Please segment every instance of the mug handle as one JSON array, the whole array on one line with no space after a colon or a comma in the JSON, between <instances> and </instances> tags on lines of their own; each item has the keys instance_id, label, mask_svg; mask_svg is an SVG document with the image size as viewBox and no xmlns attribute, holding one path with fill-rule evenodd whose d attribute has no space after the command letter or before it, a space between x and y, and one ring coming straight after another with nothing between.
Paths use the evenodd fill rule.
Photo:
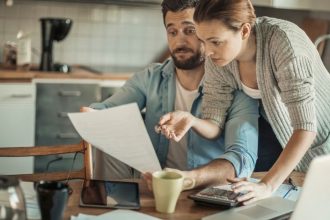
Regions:
<instances>
[{"instance_id":1,"label":"mug handle","mask_svg":"<svg viewBox=\"0 0 330 220\"><path fill-rule=\"evenodd\" d=\"M183 182L182 190L189 190L194 188L196 183L196 180L193 178L188 177L184 177Z\"/></svg>"}]
</instances>

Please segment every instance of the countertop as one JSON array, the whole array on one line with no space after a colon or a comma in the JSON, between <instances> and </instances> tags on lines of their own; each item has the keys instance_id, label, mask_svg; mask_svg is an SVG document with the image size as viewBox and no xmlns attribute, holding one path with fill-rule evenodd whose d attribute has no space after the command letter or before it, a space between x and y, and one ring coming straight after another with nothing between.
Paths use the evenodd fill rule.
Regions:
<instances>
[{"instance_id":1,"label":"countertop","mask_svg":"<svg viewBox=\"0 0 330 220\"><path fill-rule=\"evenodd\" d=\"M106 80L126 80L130 78L134 73L104 73L98 74L90 72L86 70L74 67L70 73L49 72L33 71L23 71L0 69L0 82L30 82L34 79L85 79Z\"/></svg>"}]
</instances>

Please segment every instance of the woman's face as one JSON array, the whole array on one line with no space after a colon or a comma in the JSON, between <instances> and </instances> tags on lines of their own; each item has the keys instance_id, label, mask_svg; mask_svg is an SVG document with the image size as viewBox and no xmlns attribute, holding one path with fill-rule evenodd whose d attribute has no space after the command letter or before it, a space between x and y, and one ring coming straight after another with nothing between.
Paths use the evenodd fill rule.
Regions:
<instances>
[{"instance_id":1,"label":"woman's face","mask_svg":"<svg viewBox=\"0 0 330 220\"><path fill-rule=\"evenodd\" d=\"M210 21L206 21L196 24L196 32L199 39L203 42L205 47L206 55L210 57L216 65L220 66L224 66L231 62L232 60L237 59L240 55L242 47L243 40L242 35L240 30L235 32L227 27L222 21L216 20L212 20Z\"/></svg>"}]
</instances>

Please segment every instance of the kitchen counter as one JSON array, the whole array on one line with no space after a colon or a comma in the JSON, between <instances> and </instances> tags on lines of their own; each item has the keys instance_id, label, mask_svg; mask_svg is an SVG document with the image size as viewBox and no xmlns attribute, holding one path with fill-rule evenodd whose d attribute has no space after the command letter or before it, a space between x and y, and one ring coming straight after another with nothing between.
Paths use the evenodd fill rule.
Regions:
<instances>
[{"instance_id":1,"label":"kitchen counter","mask_svg":"<svg viewBox=\"0 0 330 220\"><path fill-rule=\"evenodd\" d=\"M73 67L72 72L68 73L51 72L29 71L22 71L10 70L0 69L0 82L30 82L34 79L84 79L107 80L126 80L130 78L134 73L108 73L96 74L83 69Z\"/></svg>"}]
</instances>

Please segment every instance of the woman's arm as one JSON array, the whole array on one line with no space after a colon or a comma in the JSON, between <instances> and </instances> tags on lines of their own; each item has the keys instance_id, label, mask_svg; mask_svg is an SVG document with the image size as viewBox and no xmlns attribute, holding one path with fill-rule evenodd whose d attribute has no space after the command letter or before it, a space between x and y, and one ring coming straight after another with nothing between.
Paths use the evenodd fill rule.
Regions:
<instances>
[{"instance_id":1,"label":"woman's arm","mask_svg":"<svg viewBox=\"0 0 330 220\"><path fill-rule=\"evenodd\" d=\"M283 182L296 166L302 158L311 145L317 133L303 130L295 130L290 138L288 143L284 149L280 156L276 162L266 175L259 183L255 183L249 182L245 180L243 181L236 179L230 181L234 183L232 187L235 193L244 192L249 192L244 195L237 198L237 200L245 205L249 204L257 200L270 196Z\"/></svg>"},{"instance_id":2,"label":"woman's arm","mask_svg":"<svg viewBox=\"0 0 330 220\"><path fill-rule=\"evenodd\" d=\"M303 157L311 145L317 133L303 130L295 130L292 135L283 151L276 162L266 175L266 176L260 181L264 183L274 191L276 189L281 185L286 178L293 170Z\"/></svg>"},{"instance_id":3,"label":"woman's arm","mask_svg":"<svg viewBox=\"0 0 330 220\"><path fill-rule=\"evenodd\" d=\"M224 127L227 112L231 105L234 97L233 94L237 86L234 82L235 80L232 74L222 69L218 69L208 56L205 62L205 73L203 93L203 98L201 110L203 119L192 116L189 112L178 111L167 114L161 117L160 121L156 127L156 131L161 132L168 138L179 141L190 128L192 128L201 136L208 139L216 139L222 131Z\"/></svg>"}]
</instances>

